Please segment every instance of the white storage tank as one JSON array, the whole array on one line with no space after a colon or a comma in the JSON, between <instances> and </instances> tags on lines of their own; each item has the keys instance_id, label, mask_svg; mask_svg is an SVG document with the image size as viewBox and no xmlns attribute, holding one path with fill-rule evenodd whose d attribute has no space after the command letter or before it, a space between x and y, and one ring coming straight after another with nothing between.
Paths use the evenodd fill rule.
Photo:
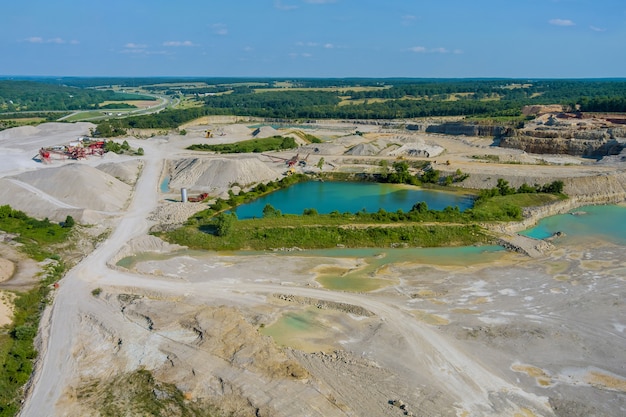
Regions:
<instances>
[{"instance_id":1,"label":"white storage tank","mask_svg":"<svg viewBox=\"0 0 626 417\"><path fill-rule=\"evenodd\" d=\"M188 202L187 188L181 188L181 201L184 202Z\"/></svg>"}]
</instances>

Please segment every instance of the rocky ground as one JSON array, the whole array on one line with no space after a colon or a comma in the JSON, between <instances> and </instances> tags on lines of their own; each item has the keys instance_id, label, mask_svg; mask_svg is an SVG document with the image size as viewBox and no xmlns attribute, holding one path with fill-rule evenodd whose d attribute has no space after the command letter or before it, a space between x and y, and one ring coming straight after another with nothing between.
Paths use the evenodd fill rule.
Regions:
<instances>
[{"instance_id":1,"label":"rocky ground","mask_svg":"<svg viewBox=\"0 0 626 417\"><path fill-rule=\"evenodd\" d=\"M165 175L181 179L173 185L224 193L234 182L247 187L251 171L284 173L284 161L261 156L224 158L185 150L187 145L203 141L236 141L252 137L255 129L208 120L206 125L186 127L187 136L171 135L144 140L127 138L132 146L146 149L144 158L128 157L60 163L48 168L27 159L2 166L2 181L22 188L19 199L0 193L0 205L23 200L25 212L52 208L61 215L82 210L98 225L92 236L101 236L97 247L63 278L52 308L45 311L40 331L40 359L21 415L83 416L120 415L115 404L161 404L160 415L195 415L284 416L440 415L445 416L608 416L626 413L626 373L624 352L624 265L620 248L601 242L561 245L534 258L506 252L486 262L455 266L425 262L388 263L376 270L371 278L385 279L390 284L367 294L324 289L316 278L326 270L346 274L363 269L373 259L276 255L232 256L186 252L145 236L150 228L164 224L171 228L205 206L199 203L178 204L179 190L159 192ZM567 180L567 190L580 197L623 201L626 194L621 165L599 165L578 157L536 155L492 146L492 139L397 131L381 126L336 122L317 126L309 132L330 142L299 150L301 156L309 155L307 171L324 157L323 170L378 169L371 151L412 144L404 157L431 161L437 169L470 172L467 187L486 187L501 176L513 184ZM0 147L23 158L47 141L40 132L2 132ZM291 340L266 335L286 319L295 335ZM115 266L119 258L142 253L128 269ZM421 145L424 150L445 149L438 156L414 156ZM78 180L72 190L64 182L93 176L94 182ZM61 128L53 125L48 141L56 141ZM87 190L103 186L108 188L91 195ZM185 174L183 165L200 171ZM365 145L357 152L347 153L356 146ZM207 140L206 129L216 134ZM290 158L293 151L277 155ZM381 156L395 161L396 155Z\"/></svg>"}]
</instances>

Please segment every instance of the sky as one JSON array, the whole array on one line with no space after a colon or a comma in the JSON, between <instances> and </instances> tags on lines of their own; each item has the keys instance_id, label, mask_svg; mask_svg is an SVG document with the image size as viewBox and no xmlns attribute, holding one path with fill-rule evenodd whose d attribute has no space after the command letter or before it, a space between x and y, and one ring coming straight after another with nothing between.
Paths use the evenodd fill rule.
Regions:
<instances>
[{"instance_id":1,"label":"sky","mask_svg":"<svg viewBox=\"0 0 626 417\"><path fill-rule=\"evenodd\" d=\"M626 0L156 0L4 0L0 11L0 76L109 76L132 77L147 76L328 78L368 77L455 78L492 77L519 78L587 78L626 77Z\"/></svg>"}]
</instances>

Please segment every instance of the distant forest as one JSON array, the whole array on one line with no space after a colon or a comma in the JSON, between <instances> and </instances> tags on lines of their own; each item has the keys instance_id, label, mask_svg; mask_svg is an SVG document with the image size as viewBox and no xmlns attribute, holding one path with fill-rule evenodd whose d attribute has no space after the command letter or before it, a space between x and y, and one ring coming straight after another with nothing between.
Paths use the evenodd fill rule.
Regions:
<instances>
[{"instance_id":1,"label":"distant forest","mask_svg":"<svg viewBox=\"0 0 626 417\"><path fill-rule=\"evenodd\" d=\"M345 119L387 119L444 116L466 116L491 120L522 120L521 109L527 105L560 104L570 111L599 112L626 112L626 79L420 79L398 78L373 79L363 78L327 79L209 78L83 78L63 77L0 81L0 112L33 110L68 110L93 108L104 101L137 98L113 92L112 88L137 90L186 100L194 105L164 111L155 114L123 118L101 123L100 132L120 132L127 128L175 128L188 121L207 115L230 115L253 116L275 119L293 119L306 120L332 118Z\"/></svg>"},{"instance_id":2,"label":"distant forest","mask_svg":"<svg viewBox=\"0 0 626 417\"><path fill-rule=\"evenodd\" d=\"M152 97L120 93L109 90L98 90L90 88L84 88L30 80L0 80L0 113L53 111L80 110L99 109L99 103L107 101L137 100L152 99Z\"/></svg>"}]
</instances>

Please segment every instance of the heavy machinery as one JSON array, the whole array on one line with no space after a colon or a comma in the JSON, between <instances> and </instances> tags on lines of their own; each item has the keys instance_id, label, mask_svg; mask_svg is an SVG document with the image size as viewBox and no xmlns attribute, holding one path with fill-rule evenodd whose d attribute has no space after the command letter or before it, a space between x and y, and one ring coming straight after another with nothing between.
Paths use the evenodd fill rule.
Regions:
<instances>
[{"instance_id":1,"label":"heavy machinery","mask_svg":"<svg viewBox=\"0 0 626 417\"><path fill-rule=\"evenodd\" d=\"M309 152L305 158L298 161L299 166L304 167L306 167L308 158L310 154Z\"/></svg>"},{"instance_id":2,"label":"heavy machinery","mask_svg":"<svg viewBox=\"0 0 626 417\"><path fill-rule=\"evenodd\" d=\"M74 159L76 160L85 158L92 155L103 156L105 152L105 141L83 141L81 140L73 145L65 146L58 146L39 149L39 159L44 163L51 163L53 159Z\"/></svg>"},{"instance_id":3,"label":"heavy machinery","mask_svg":"<svg viewBox=\"0 0 626 417\"><path fill-rule=\"evenodd\" d=\"M202 193L199 195L194 197L190 197L186 200L189 202L201 202L205 200L209 197L209 194L207 193Z\"/></svg>"}]
</instances>

